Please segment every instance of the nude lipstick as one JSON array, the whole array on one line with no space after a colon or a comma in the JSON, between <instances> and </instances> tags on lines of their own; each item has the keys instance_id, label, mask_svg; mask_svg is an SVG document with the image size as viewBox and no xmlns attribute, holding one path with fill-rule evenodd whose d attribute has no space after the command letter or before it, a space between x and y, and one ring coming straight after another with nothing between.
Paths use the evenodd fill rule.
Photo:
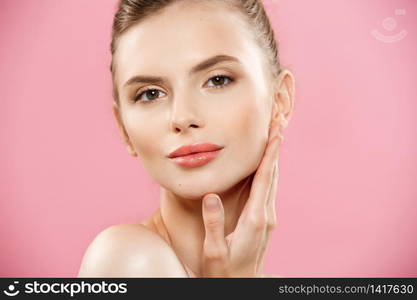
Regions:
<instances>
[{"instance_id":1,"label":"nude lipstick","mask_svg":"<svg viewBox=\"0 0 417 300\"><path fill-rule=\"evenodd\" d=\"M224 147L215 144L207 143L200 143L196 144L185 145L178 148L167 156L174 162L181 166L186 167L196 167L204 165L216 158L219 153Z\"/></svg>"}]
</instances>

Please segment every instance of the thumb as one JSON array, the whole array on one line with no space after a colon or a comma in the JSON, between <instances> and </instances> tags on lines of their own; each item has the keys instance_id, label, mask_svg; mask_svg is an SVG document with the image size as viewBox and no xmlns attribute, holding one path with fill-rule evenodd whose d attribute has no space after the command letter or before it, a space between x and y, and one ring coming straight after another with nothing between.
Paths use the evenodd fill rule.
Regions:
<instances>
[{"instance_id":1,"label":"thumb","mask_svg":"<svg viewBox=\"0 0 417 300\"><path fill-rule=\"evenodd\" d=\"M228 249L225 238L224 233L224 211L222 203L220 197L215 194L207 194L203 199L203 207L202 211L205 230L204 253L205 258L212 264L216 264L216 262L221 262L225 258L228 253Z\"/></svg>"}]
</instances>

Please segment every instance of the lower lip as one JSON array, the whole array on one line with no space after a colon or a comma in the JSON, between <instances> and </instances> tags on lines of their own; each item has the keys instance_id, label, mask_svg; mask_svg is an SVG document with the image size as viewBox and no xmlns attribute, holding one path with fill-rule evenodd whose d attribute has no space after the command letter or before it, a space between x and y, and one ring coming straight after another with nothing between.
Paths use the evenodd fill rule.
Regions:
<instances>
[{"instance_id":1,"label":"lower lip","mask_svg":"<svg viewBox=\"0 0 417 300\"><path fill-rule=\"evenodd\" d=\"M219 150L207 152L201 152L188 155L171 158L174 162L181 166L186 167L196 167L204 165L208 163L212 160L218 155L221 150L220 148Z\"/></svg>"}]
</instances>

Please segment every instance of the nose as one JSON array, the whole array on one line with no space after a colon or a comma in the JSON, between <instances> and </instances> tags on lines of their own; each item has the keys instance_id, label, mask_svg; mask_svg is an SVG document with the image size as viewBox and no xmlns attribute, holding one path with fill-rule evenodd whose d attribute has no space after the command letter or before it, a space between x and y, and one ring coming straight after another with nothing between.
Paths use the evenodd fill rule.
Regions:
<instances>
[{"instance_id":1,"label":"nose","mask_svg":"<svg viewBox=\"0 0 417 300\"><path fill-rule=\"evenodd\" d=\"M199 112L197 99L189 96L181 96L176 98L172 101L171 126L172 130L177 133L182 132L184 133L188 131L192 128L198 128L202 127L202 122L199 116L198 111Z\"/></svg>"}]
</instances>

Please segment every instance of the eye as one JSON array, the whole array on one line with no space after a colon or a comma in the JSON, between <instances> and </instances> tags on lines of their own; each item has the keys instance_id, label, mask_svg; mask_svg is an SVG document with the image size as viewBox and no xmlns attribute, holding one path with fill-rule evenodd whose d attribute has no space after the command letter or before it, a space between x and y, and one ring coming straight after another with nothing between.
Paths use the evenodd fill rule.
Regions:
<instances>
[{"instance_id":1,"label":"eye","mask_svg":"<svg viewBox=\"0 0 417 300\"><path fill-rule=\"evenodd\" d=\"M232 82L234 81L234 79L227 76L219 75L215 75L217 76L212 77L207 81L209 82L213 82L213 86L212 84L211 87L218 88L222 88L228 85Z\"/></svg>"},{"instance_id":2,"label":"eye","mask_svg":"<svg viewBox=\"0 0 417 300\"><path fill-rule=\"evenodd\" d=\"M148 89L140 93L134 99L136 103L136 101L145 102L149 102L153 100L158 98L158 95L163 94L163 96L166 95L165 93L159 90L155 89ZM145 96L146 100L143 100L143 96Z\"/></svg>"}]
</instances>

